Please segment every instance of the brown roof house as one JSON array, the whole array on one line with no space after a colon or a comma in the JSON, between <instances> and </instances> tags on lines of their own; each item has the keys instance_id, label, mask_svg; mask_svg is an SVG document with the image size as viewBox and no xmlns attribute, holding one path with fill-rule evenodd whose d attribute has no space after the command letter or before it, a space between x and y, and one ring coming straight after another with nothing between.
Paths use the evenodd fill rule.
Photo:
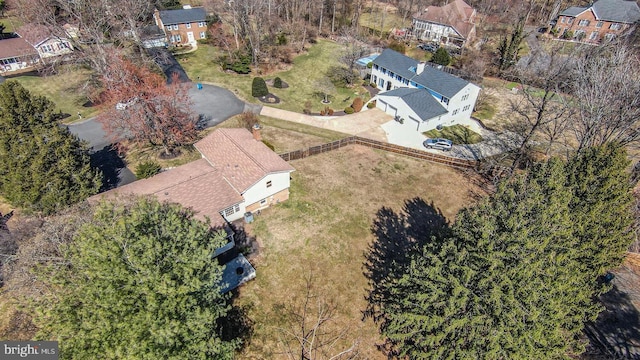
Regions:
<instances>
[{"instance_id":1,"label":"brown roof house","mask_svg":"<svg viewBox=\"0 0 640 360\"><path fill-rule=\"evenodd\" d=\"M462 47L475 36L475 22L476 10L462 0L455 0L441 7L435 6L429 6L425 9L413 15L413 33L418 39Z\"/></svg>"},{"instance_id":2,"label":"brown roof house","mask_svg":"<svg viewBox=\"0 0 640 360\"><path fill-rule=\"evenodd\" d=\"M555 25L555 30L560 37L588 43L598 43L602 41L609 41L627 32L640 21L640 9L638 5L635 1L623 0L599 0L589 6L583 7L571 7L561 12Z\"/></svg>"},{"instance_id":3,"label":"brown roof house","mask_svg":"<svg viewBox=\"0 0 640 360\"><path fill-rule=\"evenodd\" d=\"M53 35L49 29L43 26L35 25L26 25L17 30L18 35L23 38L37 50L38 54L42 60L46 61L47 58L57 57L71 53L73 50L70 40L66 38Z\"/></svg>"},{"instance_id":4,"label":"brown roof house","mask_svg":"<svg viewBox=\"0 0 640 360\"><path fill-rule=\"evenodd\" d=\"M255 129L253 134L245 129L218 129L194 145L201 154L202 159L160 173L148 179L139 180L96 196L94 198L122 195L151 195L162 201L177 203L194 211L196 217L209 222L212 227L224 228L229 222L243 218L245 213L260 210L289 199L290 175L295 169L260 141L259 129ZM241 253L234 258L224 262L226 266L223 276L222 291L226 292L255 277L255 271ZM235 247L231 235L229 243L214 254L220 259Z\"/></svg>"},{"instance_id":5,"label":"brown roof house","mask_svg":"<svg viewBox=\"0 0 640 360\"><path fill-rule=\"evenodd\" d=\"M207 30L206 17L207 15L204 9L200 7L193 8L189 5L184 5L183 9L173 10L166 10L160 11L156 9L153 16L157 26L164 31L167 40L170 45L179 46L188 44L195 45L198 39L205 39Z\"/></svg>"},{"instance_id":6,"label":"brown roof house","mask_svg":"<svg viewBox=\"0 0 640 360\"><path fill-rule=\"evenodd\" d=\"M3 74L11 73L16 71L25 70L30 68L39 61L38 53L35 48L24 39L19 37L0 40L0 74L5 75Z\"/></svg>"}]
</instances>

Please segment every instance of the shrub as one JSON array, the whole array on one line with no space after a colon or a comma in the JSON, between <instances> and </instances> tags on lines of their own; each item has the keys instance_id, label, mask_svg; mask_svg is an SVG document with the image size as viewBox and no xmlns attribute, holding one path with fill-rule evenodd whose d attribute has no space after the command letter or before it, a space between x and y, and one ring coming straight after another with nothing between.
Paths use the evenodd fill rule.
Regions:
<instances>
[{"instance_id":1,"label":"shrub","mask_svg":"<svg viewBox=\"0 0 640 360\"><path fill-rule=\"evenodd\" d=\"M451 57L448 53L444 47L440 47L433 56L431 60L434 63L445 66L449 65L451 61Z\"/></svg>"},{"instance_id":2,"label":"shrub","mask_svg":"<svg viewBox=\"0 0 640 360\"><path fill-rule=\"evenodd\" d=\"M253 80L252 85L252 96L255 97L260 97L268 95L269 93L266 83L263 78L259 77L255 77Z\"/></svg>"},{"instance_id":3,"label":"shrub","mask_svg":"<svg viewBox=\"0 0 640 360\"><path fill-rule=\"evenodd\" d=\"M280 77L276 77L273 82L273 86L276 88L282 88L283 84L282 85L282 81Z\"/></svg>"},{"instance_id":4,"label":"shrub","mask_svg":"<svg viewBox=\"0 0 640 360\"><path fill-rule=\"evenodd\" d=\"M377 84L373 82L372 83L371 81L370 86L375 89L377 88Z\"/></svg>"},{"instance_id":5,"label":"shrub","mask_svg":"<svg viewBox=\"0 0 640 360\"><path fill-rule=\"evenodd\" d=\"M307 100L304 104L303 113L306 114L311 114L311 109L312 105L311 101Z\"/></svg>"},{"instance_id":6,"label":"shrub","mask_svg":"<svg viewBox=\"0 0 640 360\"><path fill-rule=\"evenodd\" d=\"M160 164L154 161L146 161L148 162L143 162L137 165L135 169L135 174L138 179L143 179L151 177L159 173L162 169Z\"/></svg>"},{"instance_id":7,"label":"shrub","mask_svg":"<svg viewBox=\"0 0 640 360\"><path fill-rule=\"evenodd\" d=\"M238 119L239 125L248 130L251 131L253 127L255 124L259 124L259 120L258 116L254 113L250 112L243 112L239 117Z\"/></svg>"},{"instance_id":8,"label":"shrub","mask_svg":"<svg viewBox=\"0 0 640 360\"><path fill-rule=\"evenodd\" d=\"M352 105L351 106L355 112L360 112L362 109L364 105L364 103L361 97L356 97L353 101Z\"/></svg>"},{"instance_id":9,"label":"shrub","mask_svg":"<svg viewBox=\"0 0 640 360\"><path fill-rule=\"evenodd\" d=\"M562 34L562 38L565 39L572 39L574 36L574 32L570 30L567 30Z\"/></svg>"},{"instance_id":10,"label":"shrub","mask_svg":"<svg viewBox=\"0 0 640 360\"><path fill-rule=\"evenodd\" d=\"M275 147L271 143L266 140L262 140L263 145L264 144L273 151L275 151Z\"/></svg>"},{"instance_id":11,"label":"shrub","mask_svg":"<svg viewBox=\"0 0 640 360\"><path fill-rule=\"evenodd\" d=\"M374 101L376 100L372 101L367 104L367 108L369 108L370 109L375 107L376 105L376 101Z\"/></svg>"},{"instance_id":12,"label":"shrub","mask_svg":"<svg viewBox=\"0 0 640 360\"><path fill-rule=\"evenodd\" d=\"M326 112L324 109L320 111L320 115L323 116L327 113Z\"/></svg>"},{"instance_id":13,"label":"shrub","mask_svg":"<svg viewBox=\"0 0 640 360\"><path fill-rule=\"evenodd\" d=\"M390 43L389 42L388 48L389 48L398 52L402 54L404 54L406 50L406 45L403 43L395 40Z\"/></svg>"},{"instance_id":14,"label":"shrub","mask_svg":"<svg viewBox=\"0 0 640 360\"><path fill-rule=\"evenodd\" d=\"M372 68L373 64L372 60L371 62L367 63L367 66L366 67L370 69Z\"/></svg>"},{"instance_id":15,"label":"shrub","mask_svg":"<svg viewBox=\"0 0 640 360\"><path fill-rule=\"evenodd\" d=\"M334 110L332 108L328 108L327 114L330 116L334 114Z\"/></svg>"},{"instance_id":16,"label":"shrub","mask_svg":"<svg viewBox=\"0 0 640 360\"><path fill-rule=\"evenodd\" d=\"M352 114L356 111L351 107L349 106L344 109L344 112L347 114Z\"/></svg>"}]
</instances>

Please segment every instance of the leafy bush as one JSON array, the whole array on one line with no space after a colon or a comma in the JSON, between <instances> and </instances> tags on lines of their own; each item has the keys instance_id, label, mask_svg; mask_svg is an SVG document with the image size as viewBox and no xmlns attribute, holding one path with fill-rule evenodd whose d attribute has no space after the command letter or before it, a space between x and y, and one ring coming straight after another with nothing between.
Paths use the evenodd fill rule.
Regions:
<instances>
[{"instance_id":1,"label":"leafy bush","mask_svg":"<svg viewBox=\"0 0 640 360\"><path fill-rule=\"evenodd\" d=\"M273 82L273 86L276 88L282 88L283 84L282 85L282 81L280 77L276 77Z\"/></svg>"},{"instance_id":2,"label":"leafy bush","mask_svg":"<svg viewBox=\"0 0 640 360\"><path fill-rule=\"evenodd\" d=\"M241 52L237 52L231 57L224 55L218 58L218 62L222 65L223 70L231 70L237 73L242 74L247 74L251 72L250 66L252 58L250 54Z\"/></svg>"},{"instance_id":3,"label":"leafy bush","mask_svg":"<svg viewBox=\"0 0 640 360\"><path fill-rule=\"evenodd\" d=\"M328 108L327 113L330 117L332 115L334 114L334 110L332 108Z\"/></svg>"},{"instance_id":4,"label":"leafy bush","mask_svg":"<svg viewBox=\"0 0 640 360\"><path fill-rule=\"evenodd\" d=\"M362 109L364 105L363 99L360 97L356 97L353 101L352 105L351 106L355 112L360 112Z\"/></svg>"},{"instance_id":5,"label":"leafy bush","mask_svg":"<svg viewBox=\"0 0 640 360\"><path fill-rule=\"evenodd\" d=\"M445 66L449 65L451 61L451 57L448 53L445 48L441 47L437 49L431 60L434 63Z\"/></svg>"},{"instance_id":6,"label":"leafy bush","mask_svg":"<svg viewBox=\"0 0 640 360\"><path fill-rule=\"evenodd\" d=\"M268 95L269 93L266 83L264 79L260 77L256 77L253 79L252 86L252 96L255 97L260 97Z\"/></svg>"},{"instance_id":7,"label":"leafy bush","mask_svg":"<svg viewBox=\"0 0 640 360\"><path fill-rule=\"evenodd\" d=\"M269 142L268 141L263 139L262 142L264 144L270 149L273 151L275 151L275 149L274 145Z\"/></svg>"},{"instance_id":8,"label":"leafy bush","mask_svg":"<svg viewBox=\"0 0 640 360\"><path fill-rule=\"evenodd\" d=\"M372 61L366 64L368 65L366 67L370 69L373 67L373 63Z\"/></svg>"},{"instance_id":9,"label":"leafy bush","mask_svg":"<svg viewBox=\"0 0 640 360\"><path fill-rule=\"evenodd\" d=\"M367 108L369 108L370 109L375 107L376 105L376 101L374 101L376 100L372 101L367 104Z\"/></svg>"},{"instance_id":10,"label":"leafy bush","mask_svg":"<svg viewBox=\"0 0 640 360\"><path fill-rule=\"evenodd\" d=\"M288 42L286 35L283 33L279 33L277 36L276 43L277 41L277 45L286 45Z\"/></svg>"},{"instance_id":11,"label":"leafy bush","mask_svg":"<svg viewBox=\"0 0 640 360\"><path fill-rule=\"evenodd\" d=\"M377 84L373 82L372 83L371 81L370 86L375 89L377 88Z\"/></svg>"},{"instance_id":12,"label":"leafy bush","mask_svg":"<svg viewBox=\"0 0 640 360\"><path fill-rule=\"evenodd\" d=\"M254 125L259 124L259 120L258 116L254 113L250 112L243 112L239 117L238 119L239 125L248 130L251 131Z\"/></svg>"},{"instance_id":13,"label":"leafy bush","mask_svg":"<svg viewBox=\"0 0 640 360\"><path fill-rule=\"evenodd\" d=\"M311 111L312 105L311 101L307 100L304 104L303 113L306 114L311 114Z\"/></svg>"},{"instance_id":14,"label":"leafy bush","mask_svg":"<svg viewBox=\"0 0 640 360\"><path fill-rule=\"evenodd\" d=\"M148 162L143 162L137 165L135 169L135 174L137 179L143 179L151 177L159 173L162 169L160 164L154 161L146 161Z\"/></svg>"},{"instance_id":15,"label":"leafy bush","mask_svg":"<svg viewBox=\"0 0 640 360\"><path fill-rule=\"evenodd\" d=\"M389 43L388 48L389 48L398 52L402 54L404 54L406 50L406 46L403 42L395 41L391 41L393 42Z\"/></svg>"},{"instance_id":16,"label":"leafy bush","mask_svg":"<svg viewBox=\"0 0 640 360\"><path fill-rule=\"evenodd\" d=\"M567 30L562 34L562 38L565 39L572 39L574 36L574 32L570 30Z\"/></svg>"},{"instance_id":17,"label":"leafy bush","mask_svg":"<svg viewBox=\"0 0 640 360\"><path fill-rule=\"evenodd\" d=\"M347 114L353 114L355 112L354 108L351 107L351 106L344 108L344 112Z\"/></svg>"}]
</instances>

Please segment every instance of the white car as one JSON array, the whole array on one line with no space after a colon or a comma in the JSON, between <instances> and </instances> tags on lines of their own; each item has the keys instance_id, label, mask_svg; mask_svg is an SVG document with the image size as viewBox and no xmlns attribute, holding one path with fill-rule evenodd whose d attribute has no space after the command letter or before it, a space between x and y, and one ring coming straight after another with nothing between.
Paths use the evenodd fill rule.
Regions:
<instances>
[{"instance_id":1,"label":"white car","mask_svg":"<svg viewBox=\"0 0 640 360\"><path fill-rule=\"evenodd\" d=\"M451 140L442 138L431 138L424 141L423 144L426 148L431 149L438 149L444 151L450 151L453 145L453 143Z\"/></svg>"}]
</instances>

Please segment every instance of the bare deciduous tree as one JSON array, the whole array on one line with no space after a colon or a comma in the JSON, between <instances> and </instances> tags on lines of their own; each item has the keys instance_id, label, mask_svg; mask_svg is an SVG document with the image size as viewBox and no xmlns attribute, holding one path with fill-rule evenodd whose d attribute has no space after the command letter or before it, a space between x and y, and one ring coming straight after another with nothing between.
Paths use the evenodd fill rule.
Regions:
<instances>
[{"instance_id":1,"label":"bare deciduous tree","mask_svg":"<svg viewBox=\"0 0 640 360\"><path fill-rule=\"evenodd\" d=\"M279 329L280 343L283 349L282 353L289 359L314 360L326 359L331 360L343 360L356 358L358 354L358 340L353 341L347 349L338 349L340 341L345 339L349 333L349 328L333 330L335 327L333 323L336 315L336 306L326 299L322 294L316 293L313 284L313 277L310 273L305 279L305 292L302 298L298 300L298 304L292 305L279 305L280 316L288 322L288 326Z\"/></svg>"}]
</instances>

